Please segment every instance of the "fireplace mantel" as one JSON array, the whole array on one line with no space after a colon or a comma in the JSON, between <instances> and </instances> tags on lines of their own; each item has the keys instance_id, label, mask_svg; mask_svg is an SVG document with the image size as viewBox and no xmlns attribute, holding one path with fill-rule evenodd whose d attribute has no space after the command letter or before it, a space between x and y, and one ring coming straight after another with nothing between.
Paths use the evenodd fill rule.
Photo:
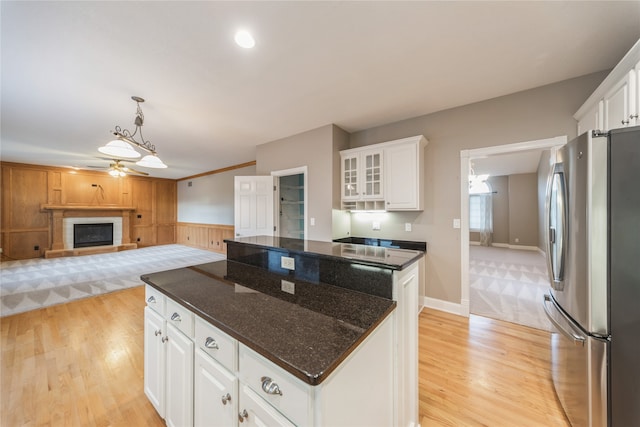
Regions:
<instances>
[{"instance_id":1,"label":"fireplace mantel","mask_svg":"<svg viewBox=\"0 0 640 427\"><path fill-rule=\"evenodd\" d=\"M128 249L138 248L136 243L131 243L130 234L130 216L131 212L137 209L133 206L113 206L85 205L65 205L43 204L41 210L50 211L51 231L51 244L50 249L45 251L45 258L49 258L90 254L106 252L113 252ZM69 249L64 246L63 227L64 218L80 216L86 217L109 217L118 216L122 218L122 244L115 246L101 246L85 248L79 248Z\"/></svg>"},{"instance_id":2,"label":"fireplace mantel","mask_svg":"<svg viewBox=\"0 0 640 427\"><path fill-rule=\"evenodd\" d=\"M88 205L60 205L45 204L41 205L41 210L64 210L62 211L71 210L94 211L133 211L137 208L133 206L110 206Z\"/></svg>"}]
</instances>

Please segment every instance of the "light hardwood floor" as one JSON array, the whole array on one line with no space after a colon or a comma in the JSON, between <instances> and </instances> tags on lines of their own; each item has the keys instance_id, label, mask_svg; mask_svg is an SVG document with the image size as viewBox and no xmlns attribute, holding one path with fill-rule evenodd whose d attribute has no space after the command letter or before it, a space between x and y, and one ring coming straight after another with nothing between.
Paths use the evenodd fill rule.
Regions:
<instances>
[{"instance_id":1,"label":"light hardwood floor","mask_svg":"<svg viewBox=\"0 0 640 427\"><path fill-rule=\"evenodd\" d=\"M7 317L0 319L1 341L0 426L165 426L143 393L143 323L144 287L138 287ZM548 370L548 335L542 331L475 316L468 319L432 310L425 310L420 316L420 409L422 427L445 426L568 426L554 395Z\"/></svg>"}]
</instances>

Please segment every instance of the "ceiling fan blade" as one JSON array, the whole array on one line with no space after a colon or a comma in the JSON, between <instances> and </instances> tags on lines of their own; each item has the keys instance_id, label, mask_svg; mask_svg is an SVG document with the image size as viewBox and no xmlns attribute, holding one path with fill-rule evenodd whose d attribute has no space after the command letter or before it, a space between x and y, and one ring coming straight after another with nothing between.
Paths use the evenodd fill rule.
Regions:
<instances>
[{"instance_id":1,"label":"ceiling fan blade","mask_svg":"<svg viewBox=\"0 0 640 427\"><path fill-rule=\"evenodd\" d=\"M146 176L150 175L146 172L136 170L136 169L126 167L122 169L127 173L132 173L141 175Z\"/></svg>"}]
</instances>

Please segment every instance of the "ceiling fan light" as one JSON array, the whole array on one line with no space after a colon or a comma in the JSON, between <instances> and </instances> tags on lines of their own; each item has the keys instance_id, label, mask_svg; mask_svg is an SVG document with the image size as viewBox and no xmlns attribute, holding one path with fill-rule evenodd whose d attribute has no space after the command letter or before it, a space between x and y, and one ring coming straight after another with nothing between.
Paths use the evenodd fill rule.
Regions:
<instances>
[{"instance_id":1,"label":"ceiling fan light","mask_svg":"<svg viewBox=\"0 0 640 427\"><path fill-rule=\"evenodd\" d=\"M104 146L98 148L98 152L112 156L124 158L138 158L142 155L133 149L133 147L128 143L120 139L116 139L109 142Z\"/></svg>"},{"instance_id":2,"label":"ceiling fan light","mask_svg":"<svg viewBox=\"0 0 640 427\"><path fill-rule=\"evenodd\" d=\"M108 173L110 175L113 177L118 177L120 173L118 170L112 169L113 170L109 170Z\"/></svg>"},{"instance_id":3,"label":"ceiling fan light","mask_svg":"<svg viewBox=\"0 0 640 427\"><path fill-rule=\"evenodd\" d=\"M167 168L167 165L162 162L160 158L154 155L149 154L145 156L135 164L138 165L142 167L153 168Z\"/></svg>"}]
</instances>

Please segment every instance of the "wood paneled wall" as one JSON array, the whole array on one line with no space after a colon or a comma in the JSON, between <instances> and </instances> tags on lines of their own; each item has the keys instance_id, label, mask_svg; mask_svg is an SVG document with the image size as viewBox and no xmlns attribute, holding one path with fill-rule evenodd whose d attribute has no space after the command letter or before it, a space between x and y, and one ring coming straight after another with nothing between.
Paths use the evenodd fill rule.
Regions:
<instances>
[{"instance_id":1,"label":"wood paneled wall","mask_svg":"<svg viewBox=\"0 0 640 427\"><path fill-rule=\"evenodd\" d=\"M175 180L131 176L114 178L104 172L2 162L0 166L2 195L1 204L1 241L4 259L24 259L41 257L45 251L51 248L51 223L50 212L41 208L45 205L114 207L121 206L132 206L136 208L131 215L130 239L132 243L137 243L139 247L176 243L177 197L177 185Z\"/></svg>"},{"instance_id":2,"label":"wood paneled wall","mask_svg":"<svg viewBox=\"0 0 640 427\"><path fill-rule=\"evenodd\" d=\"M234 236L234 226L230 225L213 224L187 223L179 222L177 225L177 243L226 254L226 246L225 239L232 239Z\"/></svg>"}]
</instances>

